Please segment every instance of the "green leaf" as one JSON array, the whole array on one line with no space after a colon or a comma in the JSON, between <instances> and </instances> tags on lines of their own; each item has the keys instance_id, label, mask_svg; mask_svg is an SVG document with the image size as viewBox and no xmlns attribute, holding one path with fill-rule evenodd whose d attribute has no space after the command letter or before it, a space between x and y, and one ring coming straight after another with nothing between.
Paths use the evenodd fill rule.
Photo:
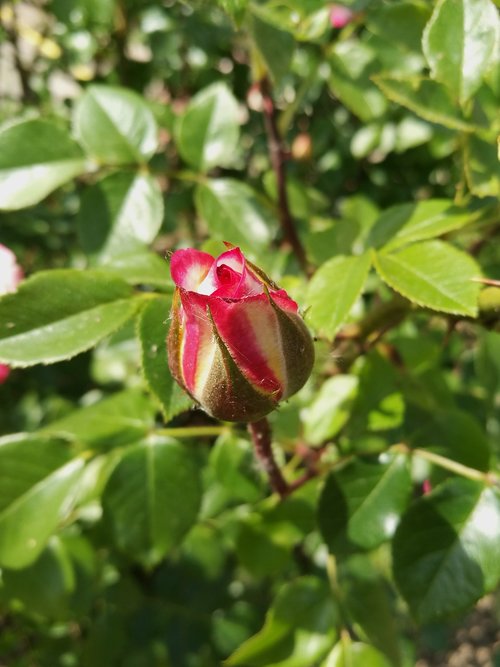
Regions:
<instances>
[{"instance_id":1,"label":"green leaf","mask_svg":"<svg viewBox=\"0 0 500 667\"><path fill-rule=\"evenodd\" d=\"M390 660L393 667L401 667L400 636L399 620L394 608L394 595L389 583L381 574L377 565L377 554L372 557L365 554L358 554L339 563L338 580L344 607L356 628L356 634L363 640L368 642L387 656Z\"/></svg>"},{"instance_id":2,"label":"green leaf","mask_svg":"<svg viewBox=\"0 0 500 667\"><path fill-rule=\"evenodd\" d=\"M69 358L90 348L103 338L117 329L135 313L139 305L139 299L132 299L131 289L126 283L104 272L63 269L38 273L22 283L16 293L5 295L0 301L0 361L22 367L40 363L51 363Z\"/></svg>"},{"instance_id":3,"label":"green leaf","mask_svg":"<svg viewBox=\"0 0 500 667\"><path fill-rule=\"evenodd\" d=\"M430 14L428 6L419 0L410 0L387 5L371 3L366 7L367 12L366 27L372 32L390 43L397 43L406 51L410 50L419 53L421 49L421 40L423 31Z\"/></svg>"},{"instance_id":4,"label":"green leaf","mask_svg":"<svg viewBox=\"0 0 500 667\"><path fill-rule=\"evenodd\" d=\"M192 404L192 400L179 386L170 373L167 361L166 339L168 331L167 324L170 312L171 300L165 297L160 297L149 302L143 310L138 323L138 330L141 346L142 371L149 389L158 402L166 421L170 421L174 416L189 409Z\"/></svg>"},{"instance_id":5,"label":"green leaf","mask_svg":"<svg viewBox=\"0 0 500 667\"><path fill-rule=\"evenodd\" d=\"M52 123L38 119L18 123L7 127L0 131L0 210L15 210L36 204L57 188L85 171L85 159L80 147L73 141L65 130Z\"/></svg>"},{"instance_id":6,"label":"green leaf","mask_svg":"<svg viewBox=\"0 0 500 667\"><path fill-rule=\"evenodd\" d=\"M321 667L392 667L390 661L379 651L371 645L360 642L351 642L349 639L346 643L342 641L337 644L329 655L327 659Z\"/></svg>"},{"instance_id":7,"label":"green leaf","mask_svg":"<svg viewBox=\"0 0 500 667\"><path fill-rule=\"evenodd\" d=\"M84 251L100 264L107 264L110 258L132 253L143 248L154 240L161 226L163 218L163 200L161 191L156 180L147 174L119 172L106 177L86 190L82 198L78 219L79 234Z\"/></svg>"},{"instance_id":8,"label":"green leaf","mask_svg":"<svg viewBox=\"0 0 500 667\"><path fill-rule=\"evenodd\" d=\"M248 441L232 433L228 433L219 437L210 453L209 464L215 481L227 490L230 494L232 499L244 501L251 503L259 500L262 496L263 487L255 465L253 449Z\"/></svg>"},{"instance_id":9,"label":"green leaf","mask_svg":"<svg viewBox=\"0 0 500 667\"><path fill-rule=\"evenodd\" d=\"M131 557L147 566L154 566L174 547L178 545L196 520L201 499L201 487L198 469L190 450L172 439L151 437L136 446L127 449L112 473L103 494L103 504L105 519L110 527L117 546Z\"/></svg>"},{"instance_id":10,"label":"green leaf","mask_svg":"<svg viewBox=\"0 0 500 667\"><path fill-rule=\"evenodd\" d=\"M478 215L455 206L450 200L442 199L432 199L419 202L393 206L382 213L370 231L368 238L368 244L375 248L384 248L384 250L393 250L413 242L433 238L454 230L459 229L477 219Z\"/></svg>"},{"instance_id":11,"label":"green leaf","mask_svg":"<svg viewBox=\"0 0 500 667\"><path fill-rule=\"evenodd\" d=\"M82 459L70 459L68 446L60 441L47 439L26 434L19 434L0 438L0 566L16 569L22 568L34 562L43 550L49 538L59 524L69 513L77 492L77 483L81 474L84 464Z\"/></svg>"},{"instance_id":12,"label":"green leaf","mask_svg":"<svg viewBox=\"0 0 500 667\"><path fill-rule=\"evenodd\" d=\"M331 74L329 80L330 87L335 96L349 109L365 123L381 116L387 108L387 103L384 97L371 80L371 76L379 69L375 61L375 53L368 45L358 40L350 39L337 42L331 53Z\"/></svg>"},{"instance_id":13,"label":"green leaf","mask_svg":"<svg viewBox=\"0 0 500 667\"><path fill-rule=\"evenodd\" d=\"M420 428L411 435L410 439L412 447L428 448L438 453L465 465L479 470L488 471L490 467L491 448L482 426L467 412L455 409L445 409L425 415L425 421Z\"/></svg>"},{"instance_id":14,"label":"green leaf","mask_svg":"<svg viewBox=\"0 0 500 667\"><path fill-rule=\"evenodd\" d=\"M354 304L360 295L371 265L371 258L368 252L363 255L350 257L344 256L334 257L321 266L310 281L307 294L307 303L311 306L307 317L312 326L332 338L348 316Z\"/></svg>"},{"instance_id":15,"label":"green leaf","mask_svg":"<svg viewBox=\"0 0 500 667\"><path fill-rule=\"evenodd\" d=\"M305 428L305 440L312 445L318 445L335 436L349 419L353 400L356 395L358 386L358 377L350 375L337 375L326 380L308 408L303 411L303 421Z\"/></svg>"},{"instance_id":16,"label":"green leaf","mask_svg":"<svg viewBox=\"0 0 500 667\"><path fill-rule=\"evenodd\" d=\"M422 44L424 53L429 64L433 78L445 84L452 92L454 96L463 105L471 98L481 85L484 74L491 68L492 58L496 53L500 39L500 22L497 9L490 0L439 0L425 29Z\"/></svg>"},{"instance_id":17,"label":"green leaf","mask_svg":"<svg viewBox=\"0 0 500 667\"><path fill-rule=\"evenodd\" d=\"M78 536L62 539L57 536L53 536L43 551L34 563L20 570L3 569L2 576L6 594L9 598L20 601L29 612L60 620L71 617L76 613L87 613L92 599L92 586L95 573L95 561L93 552L86 540Z\"/></svg>"},{"instance_id":18,"label":"green leaf","mask_svg":"<svg viewBox=\"0 0 500 667\"><path fill-rule=\"evenodd\" d=\"M490 141L485 141L474 135L470 135L465 138L464 143L464 167L467 184L471 192L478 197L500 197L500 164L498 148L494 140Z\"/></svg>"},{"instance_id":19,"label":"green leaf","mask_svg":"<svg viewBox=\"0 0 500 667\"><path fill-rule=\"evenodd\" d=\"M317 578L310 576L300 578L282 587L267 614L265 624L259 632L241 645L224 663L225 667L309 667L323 657L336 638L337 611L327 584Z\"/></svg>"},{"instance_id":20,"label":"green leaf","mask_svg":"<svg viewBox=\"0 0 500 667\"><path fill-rule=\"evenodd\" d=\"M270 242L276 227L276 221L270 210L261 204L252 188L243 182L230 179L212 179L197 188L195 200L198 213L205 221L212 236L220 240L226 240L245 249L263 250Z\"/></svg>"},{"instance_id":21,"label":"green leaf","mask_svg":"<svg viewBox=\"0 0 500 667\"><path fill-rule=\"evenodd\" d=\"M387 284L411 301L434 310L473 317L477 316L477 301L480 285L472 280L480 276L482 272L472 257L445 242L434 240L415 244L392 253L374 253L374 262L378 273Z\"/></svg>"},{"instance_id":22,"label":"green leaf","mask_svg":"<svg viewBox=\"0 0 500 667\"><path fill-rule=\"evenodd\" d=\"M454 103L447 89L443 84L423 77L393 76L385 75L375 75L371 78L388 99L409 109L425 120L442 125L450 129L468 132L473 132L482 130L468 121Z\"/></svg>"},{"instance_id":23,"label":"green leaf","mask_svg":"<svg viewBox=\"0 0 500 667\"><path fill-rule=\"evenodd\" d=\"M393 543L393 564L396 583L416 619L421 622L428 622L437 618L462 611L472 605L487 592L494 589L500 578L500 562L498 558L498 536L500 532L500 499L495 489L463 478L455 478L447 481L430 494L416 501L405 514L396 533Z\"/></svg>"},{"instance_id":24,"label":"green leaf","mask_svg":"<svg viewBox=\"0 0 500 667\"><path fill-rule=\"evenodd\" d=\"M144 393L136 388L124 391L118 392L93 404L78 409L66 416L50 423L42 429L40 433L68 438L92 447L106 448L117 447L132 442L136 442L138 438L144 437L152 428L154 424L155 407Z\"/></svg>"},{"instance_id":25,"label":"green leaf","mask_svg":"<svg viewBox=\"0 0 500 667\"><path fill-rule=\"evenodd\" d=\"M248 24L254 47L262 62L276 84L279 84L283 78L289 73L291 61L293 56L295 45L294 39L290 33L282 29L276 24L269 21L264 10L256 5L252 6L252 12L248 17ZM259 73L255 78L260 78Z\"/></svg>"},{"instance_id":26,"label":"green leaf","mask_svg":"<svg viewBox=\"0 0 500 667\"><path fill-rule=\"evenodd\" d=\"M146 162L158 148L157 127L153 114L140 95L128 89L102 85L93 85L88 87L76 106L74 114L74 123L75 133L90 155L103 164L117 165Z\"/></svg>"},{"instance_id":27,"label":"green leaf","mask_svg":"<svg viewBox=\"0 0 500 667\"><path fill-rule=\"evenodd\" d=\"M402 454L385 454L372 462L357 459L340 470L330 474L323 489L318 508L318 518L322 534L329 548L332 553L344 553L359 549L373 549L391 538L409 499L411 491L411 481L407 456Z\"/></svg>"},{"instance_id":28,"label":"green leaf","mask_svg":"<svg viewBox=\"0 0 500 667\"><path fill-rule=\"evenodd\" d=\"M132 285L150 285L165 291L173 291L174 286L169 274L168 263L155 253L144 250L137 250L129 254L120 254L110 258L105 267L107 272L111 272L123 280Z\"/></svg>"},{"instance_id":29,"label":"green leaf","mask_svg":"<svg viewBox=\"0 0 500 667\"><path fill-rule=\"evenodd\" d=\"M205 172L216 166L226 167L233 164L239 143L239 116L238 103L229 88L223 83L215 83L202 90L193 97L184 113L178 121L176 135L179 151L184 160L198 170Z\"/></svg>"}]
</instances>

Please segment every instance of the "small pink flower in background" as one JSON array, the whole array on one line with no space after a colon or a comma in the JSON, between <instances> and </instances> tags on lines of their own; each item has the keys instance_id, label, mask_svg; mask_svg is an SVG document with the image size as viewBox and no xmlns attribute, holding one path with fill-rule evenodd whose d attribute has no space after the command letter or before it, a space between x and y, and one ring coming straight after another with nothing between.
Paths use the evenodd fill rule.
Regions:
<instances>
[{"instance_id":1,"label":"small pink flower in background","mask_svg":"<svg viewBox=\"0 0 500 667\"><path fill-rule=\"evenodd\" d=\"M354 16L354 12L350 9L342 5L332 5L330 13L330 19L332 27L339 29L342 28L350 22Z\"/></svg>"},{"instance_id":2,"label":"small pink flower in background","mask_svg":"<svg viewBox=\"0 0 500 667\"><path fill-rule=\"evenodd\" d=\"M231 421L257 421L276 408L279 402L298 391L310 375L314 359L314 351L311 337L298 312L298 306L287 294L268 279L262 271L246 260L240 249L227 244L230 249L217 257L190 248L174 252L171 259L171 273L176 286L172 309L172 320L168 338L169 367L175 379L207 413L219 419Z\"/></svg>"},{"instance_id":3,"label":"small pink flower in background","mask_svg":"<svg viewBox=\"0 0 500 667\"><path fill-rule=\"evenodd\" d=\"M0 244L0 296L7 293L15 291L19 283L23 278L23 272L21 268L17 263L15 255L4 245ZM0 384L4 383L10 374L10 369L7 365L0 364Z\"/></svg>"}]
</instances>

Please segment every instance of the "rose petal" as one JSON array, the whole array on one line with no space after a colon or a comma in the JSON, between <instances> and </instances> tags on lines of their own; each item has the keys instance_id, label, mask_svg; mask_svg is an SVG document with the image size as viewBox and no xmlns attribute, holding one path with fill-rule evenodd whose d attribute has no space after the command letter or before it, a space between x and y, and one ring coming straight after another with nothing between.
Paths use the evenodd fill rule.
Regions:
<instances>
[{"instance_id":1,"label":"rose petal","mask_svg":"<svg viewBox=\"0 0 500 667\"><path fill-rule=\"evenodd\" d=\"M0 244L0 295L15 291L17 286L23 278L23 272L21 268L17 263L16 257L12 251L4 245Z\"/></svg>"},{"instance_id":2,"label":"rose petal","mask_svg":"<svg viewBox=\"0 0 500 667\"><path fill-rule=\"evenodd\" d=\"M174 252L171 258L170 268L172 279L177 286L189 291L197 291L200 285L206 277L214 263L214 258L207 253L192 249L182 249Z\"/></svg>"},{"instance_id":3,"label":"rose petal","mask_svg":"<svg viewBox=\"0 0 500 667\"><path fill-rule=\"evenodd\" d=\"M255 275L248 270L245 258L240 249L236 247L220 255L215 261L210 271L203 282L196 291L200 294L213 295L230 298L241 298L257 294L263 293L263 284ZM225 266L227 271L222 270ZM226 278L221 280L222 277Z\"/></svg>"},{"instance_id":4,"label":"rose petal","mask_svg":"<svg viewBox=\"0 0 500 667\"><path fill-rule=\"evenodd\" d=\"M212 296L208 302L217 331L239 368L258 390L271 394L278 401L283 393L286 382L286 364L282 354L281 339L276 315L267 295L263 294L238 301L228 301Z\"/></svg>"}]
</instances>

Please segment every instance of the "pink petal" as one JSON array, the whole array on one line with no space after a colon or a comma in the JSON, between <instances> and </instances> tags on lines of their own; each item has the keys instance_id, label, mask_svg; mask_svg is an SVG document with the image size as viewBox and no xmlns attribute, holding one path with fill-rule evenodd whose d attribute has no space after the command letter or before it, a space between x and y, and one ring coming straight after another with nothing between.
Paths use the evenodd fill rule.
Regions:
<instances>
[{"instance_id":1,"label":"pink petal","mask_svg":"<svg viewBox=\"0 0 500 667\"><path fill-rule=\"evenodd\" d=\"M236 301L229 301L213 296L209 298L209 306L218 332L240 370L254 386L258 390L272 395L274 400L279 400L283 393L286 382L286 363L283 357L277 317L267 295L263 294Z\"/></svg>"},{"instance_id":2,"label":"pink petal","mask_svg":"<svg viewBox=\"0 0 500 667\"><path fill-rule=\"evenodd\" d=\"M181 249L172 254L170 267L172 279L177 286L186 290L197 291L200 285L204 280L214 263L214 258L207 253L192 249Z\"/></svg>"},{"instance_id":3,"label":"pink petal","mask_svg":"<svg viewBox=\"0 0 500 667\"><path fill-rule=\"evenodd\" d=\"M195 398L201 394L204 384L216 346L213 334L213 327L207 311L207 297L191 291L180 290L180 297L182 305L182 321L183 339L181 343L180 358L184 383L188 390Z\"/></svg>"},{"instance_id":4,"label":"pink petal","mask_svg":"<svg viewBox=\"0 0 500 667\"><path fill-rule=\"evenodd\" d=\"M290 298L285 290L270 290L269 294L274 303L280 308L285 311L290 312L296 314L298 311L298 306L296 302Z\"/></svg>"},{"instance_id":5,"label":"pink petal","mask_svg":"<svg viewBox=\"0 0 500 667\"><path fill-rule=\"evenodd\" d=\"M3 384L7 379L10 374L10 367L2 364L0 364L0 384Z\"/></svg>"},{"instance_id":6,"label":"pink petal","mask_svg":"<svg viewBox=\"0 0 500 667\"><path fill-rule=\"evenodd\" d=\"M331 9L330 15L330 19L332 27L339 29L343 28L346 25L352 20L353 16L353 11L346 7L341 5L333 5Z\"/></svg>"},{"instance_id":7,"label":"pink petal","mask_svg":"<svg viewBox=\"0 0 500 667\"><path fill-rule=\"evenodd\" d=\"M4 245L0 244L0 295L3 294L15 291L18 285L24 277L22 269L17 263L16 257L12 251Z\"/></svg>"},{"instance_id":8,"label":"pink petal","mask_svg":"<svg viewBox=\"0 0 500 667\"><path fill-rule=\"evenodd\" d=\"M245 258L243 254L239 248L235 247L226 252L221 254L215 261L209 273L203 282L196 291L201 294L213 295L230 298L240 298L262 293L263 289L262 283L252 272L248 270Z\"/></svg>"}]
</instances>

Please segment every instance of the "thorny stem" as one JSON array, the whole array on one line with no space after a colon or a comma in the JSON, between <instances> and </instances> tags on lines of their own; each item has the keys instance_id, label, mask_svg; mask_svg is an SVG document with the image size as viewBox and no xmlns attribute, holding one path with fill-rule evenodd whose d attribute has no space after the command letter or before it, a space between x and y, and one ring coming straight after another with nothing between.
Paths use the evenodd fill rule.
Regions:
<instances>
[{"instance_id":1,"label":"thorny stem","mask_svg":"<svg viewBox=\"0 0 500 667\"><path fill-rule=\"evenodd\" d=\"M294 225L290 210L286 185L286 179L285 166L286 154L276 120L276 110L273 98L271 94L269 80L265 77L260 83L260 91L262 96L264 120L271 164L276 178L279 218L285 239L290 245L302 269L307 275L311 274L304 249Z\"/></svg>"},{"instance_id":2,"label":"thorny stem","mask_svg":"<svg viewBox=\"0 0 500 667\"><path fill-rule=\"evenodd\" d=\"M281 471L276 462L273 455L271 443L272 439L271 430L267 418L262 419L248 424L248 429L251 435L253 442L257 459L268 476L271 488L283 499L294 489L290 487L284 478Z\"/></svg>"}]
</instances>

